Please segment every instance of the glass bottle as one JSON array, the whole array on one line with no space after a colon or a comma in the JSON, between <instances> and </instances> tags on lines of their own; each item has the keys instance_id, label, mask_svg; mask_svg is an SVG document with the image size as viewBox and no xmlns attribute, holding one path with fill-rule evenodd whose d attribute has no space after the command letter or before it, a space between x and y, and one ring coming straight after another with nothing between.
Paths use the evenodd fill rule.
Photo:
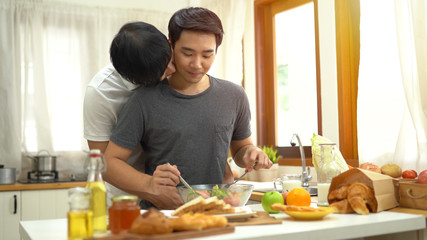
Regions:
<instances>
[{"instance_id":1,"label":"glass bottle","mask_svg":"<svg viewBox=\"0 0 427 240\"><path fill-rule=\"evenodd\" d=\"M325 143L323 144L319 144L321 151L321 160L317 170L318 190L318 201L317 206L329 206L328 199L329 188L333 178L341 173L341 170L338 164L336 163L335 159L336 143Z\"/></svg>"},{"instance_id":2,"label":"glass bottle","mask_svg":"<svg viewBox=\"0 0 427 240\"><path fill-rule=\"evenodd\" d=\"M106 232L107 228L107 218L106 191L106 187L101 174L106 171L106 163L102 153L99 149L91 149L90 153L86 163L88 172L88 175L86 187L92 191L92 195L90 203L90 208L93 213L93 228L95 233Z\"/></svg>"},{"instance_id":3,"label":"glass bottle","mask_svg":"<svg viewBox=\"0 0 427 240\"><path fill-rule=\"evenodd\" d=\"M141 209L137 202L137 196L125 195L121 196L116 196L112 198L112 205L109 209L109 228L113 234L117 234L124 230L129 230L133 222L140 214Z\"/></svg>"},{"instance_id":4,"label":"glass bottle","mask_svg":"<svg viewBox=\"0 0 427 240\"><path fill-rule=\"evenodd\" d=\"M93 214L90 208L91 189L80 187L75 187L68 190L68 199L70 208L67 214L68 222L68 240L81 240L86 238L93 237Z\"/></svg>"}]
</instances>

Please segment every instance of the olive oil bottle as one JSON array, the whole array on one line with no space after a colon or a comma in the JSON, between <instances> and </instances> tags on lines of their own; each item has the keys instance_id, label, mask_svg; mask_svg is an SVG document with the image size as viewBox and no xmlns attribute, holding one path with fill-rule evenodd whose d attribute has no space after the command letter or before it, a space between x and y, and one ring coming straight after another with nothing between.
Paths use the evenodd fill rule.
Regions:
<instances>
[{"instance_id":1,"label":"olive oil bottle","mask_svg":"<svg viewBox=\"0 0 427 240\"><path fill-rule=\"evenodd\" d=\"M88 238L93 237L93 215L90 209L91 190L87 188L80 187L71 188L68 192L68 196L70 208L67 214L68 222L68 240L80 240Z\"/></svg>"},{"instance_id":2,"label":"olive oil bottle","mask_svg":"<svg viewBox=\"0 0 427 240\"><path fill-rule=\"evenodd\" d=\"M94 233L101 233L106 232L107 228L107 202L106 187L101 174L101 173L106 171L106 163L101 151L97 149L91 150L87 163L88 177L86 187L91 190L92 196L90 202L90 208L93 213L93 227Z\"/></svg>"}]
</instances>

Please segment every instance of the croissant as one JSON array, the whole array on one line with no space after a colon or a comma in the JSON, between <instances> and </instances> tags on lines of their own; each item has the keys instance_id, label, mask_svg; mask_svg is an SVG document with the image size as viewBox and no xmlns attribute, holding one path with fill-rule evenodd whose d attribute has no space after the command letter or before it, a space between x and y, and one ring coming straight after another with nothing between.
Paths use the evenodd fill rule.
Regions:
<instances>
[{"instance_id":1,"label":"croissant","mask_svg":"<svg viewBox=\"0 0 427 240\"><path fill-rule=\"evenodd\" d=\"M364 184L356 182L350 185L347 192L348 192L347 197L348 200L351 206L356 213L365 215L369 214L370 210L375 213L377 209L377 203L375 199L374 193L372 189Z\"/></svg>"},{"instance_id":2,"label":"croissant","mask_svg":"<svg viewBox=\"0 0 427 240\"><path fill-rule=\"evenodd\" d=\"M224 227L228 224L228 220L223 216L218 216L208 215L200 213L192 214L187 213L177 218L172 218L171 221L174 231L181 231L200 230L210 228Z\"/></svg>"},{"instance_id":3,"label":"croissant","mask_svg":"<svg viewBox=\"0 0 427 240\"><path fill-rule=\"evenodd\" d=\"M349 185L345 185L341 187L330 192L328 196L330 207L334 208L335 212L340 213L350 213L354 212L365 215L371 212L377 212L377 202L375 198L373 190L365 184L360 182L356 182Z\"/></svg>"},{"instance_id":4,"label":"croissant","mask_svg":"<svg viewBox=\"0 0 427 240\"><path fill-rule=\"evenodd\" d=\"M130 231L132 233L146 235L163 234L168 233L172 233L173 229L171 222L164 214L158 211L151 207L148 211L143 214L138 216L133 222L131 226Z\"/></svg>"},{"instance_id":5,"label":"croissant","mask_svg":"<svg viewBox=\"0 0 427 240\"><path fill-rule=\"evenodd\" d=\"M345 199L347 198L347 190L349 186L350 185L344 185L330 192L328 196L328 201L331 202L333 202Z\"/></svg>"},{"instance_id":6,"label":"croissant","mask_svg":"<svg viewBox=\"0 0 427 240\"><path fill-rule=\"evenodd\" d=\"M335 213L351 213L355 212L351 206L348 200L346 199L342 199L344 200L337 201L330 204L329 207L333 208Z\"/></svg>"}]
</instances>

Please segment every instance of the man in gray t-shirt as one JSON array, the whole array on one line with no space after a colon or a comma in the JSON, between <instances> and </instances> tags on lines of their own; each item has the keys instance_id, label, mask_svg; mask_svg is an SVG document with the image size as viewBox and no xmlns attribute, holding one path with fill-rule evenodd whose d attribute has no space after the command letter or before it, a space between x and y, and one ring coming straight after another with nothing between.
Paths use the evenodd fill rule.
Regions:
<instances>
[{"instance_id":1,"label":"man in gray t-shirt","mask_svg":"<svg viewBox=\"0 0 427 240\"><path fill-rule=\"evenodd\" d=\"M198 95L184 95L172 89L169 85L167 80L163 81L155 87L138 89L121 112L117 126L113 132L110 140L116 144L129 149L134 149L141 144L147 156L146 167L146 173L152 175L158 165L169 163L177 166L184 179L191 184L218 184L222 183L226 161L231 140L242 140L250 137L250 114L248 101L243 88L231 82L210 77L210 87Z\"/></svg>"},{"instance_id":2,"label":"man in gray t-shirt","mask_svg":"<svg viewBox=\"0 0 427 240\"><path fill-rule=\"evenodd\" d=\"M145 208L153 205L162 209L175 209L183 203L176 190L180 174L191 184L222 183L226 161L229 152L238 166L249 171L272 167L272 163L264 152L253 144L250 134L250 114L248 100L243 88L233 83L208 76L207 73L214 61L217 49L222 41L223 31L221 22L216 14L207 9L191 7L177 11L172 17L169 23L169 39L173 48L173 54L176 71L171 77L152 88L140 89L131 97L120 114L116 128L113 132L105 154L108 167L104 177L106 181L124 190L131 191L146 201L141 206ZM140 143L147 154L146 173L140 173L125 163L132 150Z\"/></svg>"}]
</instances>

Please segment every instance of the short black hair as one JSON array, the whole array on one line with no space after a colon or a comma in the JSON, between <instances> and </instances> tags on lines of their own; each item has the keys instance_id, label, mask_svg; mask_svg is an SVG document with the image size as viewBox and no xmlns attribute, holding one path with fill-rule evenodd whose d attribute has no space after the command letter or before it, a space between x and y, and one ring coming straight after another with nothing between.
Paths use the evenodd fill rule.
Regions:
<instances>
[{"instance_id":1,"label":"short black hair","mask_svg":"<svg viewBox=\"0 0 427 240\"><path fill-rule=\"evenodd\" d=\"M162 79L160 79L169 63L172 56L172 49L165 35L152 25L144 22L131 22L123 25L111 43L110 52L110 58L113 65L120 75L128 81L143 86L155 85Z\"/></svg>"},{"instance_id":2,"label":"short black hair","mask_svg":"<svg viewBox=\"0 0 427 240\"><path fill-rule=\"evenodd\" d=\"M173 47L175 47L176 40L178 41L183 30L199 31L212 33L215 34L216 44L216 49L221 45L224 33L221 21L217 15L213 12L205 8L197 7L190 7L176 11L169 21L168 29L169 33L169 38Z\"/></svg>"}]
</instances>

